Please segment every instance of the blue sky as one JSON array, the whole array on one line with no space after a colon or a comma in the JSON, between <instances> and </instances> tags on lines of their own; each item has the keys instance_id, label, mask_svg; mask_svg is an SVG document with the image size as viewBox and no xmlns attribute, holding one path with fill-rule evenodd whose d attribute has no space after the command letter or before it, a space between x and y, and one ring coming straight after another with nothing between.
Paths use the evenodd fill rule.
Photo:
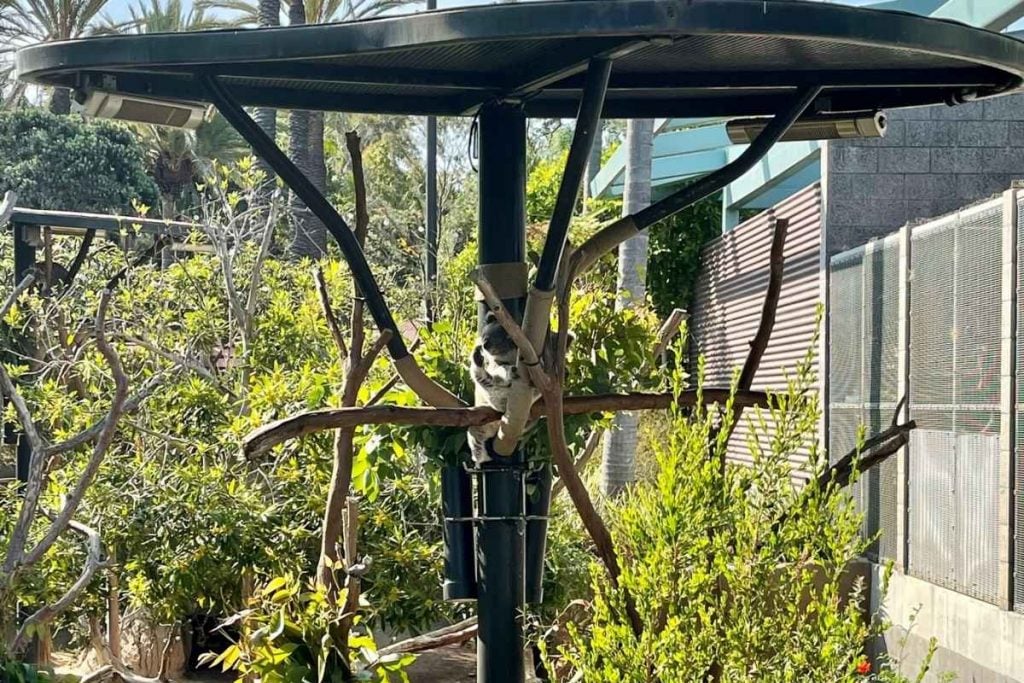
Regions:
<instances>
[{"instance_id":1,"label":"blue sky","mask_svg":"<svg viewBox=\"0 0 1024 683\"><path fill-rule=\"evenodd\" d=\"M109 14L115 18L125 18L128 14L128 6L138 4L139 0L110 0L106 7ZM442 9L449 7L461 7L472 5L488 4L486 0L437 0L438 7ZM841 2L848 5L864 5L871 4L880 0L822 0L826 2ZM1010 31L1024 31L1024 18L1009 28ZM410 5L405 11L410 12L423 8L423 4ZM990 2L1005 2L1009 0L986 0Z\"/></svg>"}]
</instances>

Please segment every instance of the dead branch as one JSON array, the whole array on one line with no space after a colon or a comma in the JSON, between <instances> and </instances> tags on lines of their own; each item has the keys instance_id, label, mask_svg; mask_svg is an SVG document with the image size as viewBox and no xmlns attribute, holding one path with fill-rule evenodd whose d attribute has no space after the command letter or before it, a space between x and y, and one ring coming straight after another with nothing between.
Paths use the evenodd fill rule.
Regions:
<instances>
[{"instance_id":1,"label":"dead branch","mask_svg":"<svg viewBox=\"0 0 1024 683\"><path fill-rule=\"evenodd\" d=\"M88 443L95 441L111 421L109 413L89 427L64 441L52 445L44 450L47 456L68 452L76 449ZM136 411L147 398L153 394L160 385L163 378L159 375L154 375L140 389L125 400L122 407L122 414L130 414Z\"/></svg>"},{"instance_id":2,"label":"dead branch","mask_svg":"<svg viewBox=\"0 0 1024 683\"><path fill-rule=\"evenodd\" d=\"M587 464L597 449L601 442L603 430L596 429L591 432L580 454L574 461L573 468L577 473L582 473ZM552 485L552 498L556 497L564 488L565 485L563 480L559 479Z\"/></svg>"},{"instance_id":3,"label":"dead branch","mask_svg":"<svg viewBox=\"0 0 1024 683\"><path fill-rule=\"evenodd\" d=\"M120 419L122 415L128 388L128 380L118 355L107 339L104 329L107 309L111 294L110 290L104 290L101 295L95 321L95 339L97 347L107 363L115 383L115 389L108 412L107 421L97 437L92 454L85 468L43 538L24 559L25 564L33 564L49 549L71 521L87 489L91 484L112 442ZM33 459L43 460L43 452L33 453Z\"/></svg>"},{"instance_id":4,"label":"dead branch","mask_svg":"<svg viewBox=\"0 0 1024 683\"><path fill-rule=\"evenodd\" d=\"M111 663L105 665L83 677L79 683L97 683L102 680L117 678L126 683L166 683L170 649L177 636L178 627L176 623L170 630L162 651L161 660L157 676L153 677L141 676L130 671L117 656L110 655Z\"/></svg>"},{"instance_id":5,"label":"dead branch","mask_svg":"<svg viewBox=\"0 0 1024 683\"><path fill-rule=\"evenodd\" d=\"M388 405L377 405L354 408L333 408L302 412L262 426L249 433L243 441L243 452L250 457L259 455L286 441L320 432L369 424L386 424L469 428L500 420L501 413L492 408L483 406L448 408L404 407ZM672 393L644 393L604 394L565 397L563 413L567 415L613 412L623 410L655 410L696 405L697 390L686 390L677 395ZM765 392L750 391L736 394L736 405L768 407L770 399ZM730 395L729 389L703 389L704 404L724 403ZM546 402L542 399L533 405L530 415L533 420L546 414Z\"/></svg>"},{"instance_id":6,"label":"dead branch","mask_svg":"<svg viewBox=\"0 0 1024 683\"><path fill-rule=\"evenodd\" d=\"M916 422L912 420L906 423L894 425L867 440L860 446L853 449L825 471L817 479L817 486L823 490L828 487L839 488L847 486L852 478L854 471L862 473L882 462L909 442L909 433L917 427Z\"/></svg>"},{"instance_id":7,"label":"dead branch","mask_svg":"<svg viewBox=\"0 0 1024 683\"><path fill-rule=\"evenodd\" d=\"M8 190L4 195L0 203L0 228L8 223L15 207L17 196L15 192Z\"/></svg>"},{"instance_id":8,"label":"dead branch","mask_svg":"<svg viewBox=\"0 0 1024 683\"><path fill-rule=\"evenodd\" d=\"M333 340L340 355L343 359L349 355L348 347L341 330L339 322L333 310L330 300L322 269L319 266L314 269L314 278L316 283L318 296L323 314Z\"/></svg>"},{"instance_id":9,"label":"dead branch","mask_svg":"<svg viewBox=\"0 0 1024 683\"><path fill-rule=\"evenodd\" d=\"M51 604L44 606L31 615L23 622L9 645L9 652L20 652L27 643L30 630L35 626L46 624L70 607L82 592L91 582L96 573L105 566L102 560L102 549L100 536L94 529L70 519L67 526L85 539L86 561L80 576L61 598Z\"/></svg>"},{"instance_id":10,"label":"dead branch","mask_svg":"<svg viewBox=\"0 0 1024 683\"><path fill-rule=\"evenodd\" d=\"M383 657L396 654L413 653L427 651L450 645L463 643L475 637L477 630L477 617L472 617L459 622L428 633L412 637L379 649L377 653L378 657Z\"/></svg>"},{"instance_id":11,"label":"dead branch","mask_svg":"<svg viewBox=\"0 0 1024 683\"><path fill-rule=\"evenodd\" d=\"M662 325L657 334L658 341L653 351L653 357L657 359L661 357L665 352L670 342L678 333L687 315L685 309L675 308Z\"/></svg>"},{"instance_id":12,"label":"dead branch","mask_svg":"<svg viewBox=\"0 0 1024 683\"><path fill-rule=\"evenodd\" d=\"M155 258L160 252L164 248L171 242L167 236L161 235L155 238L153 243L150 247L139 253L133 261L119 269L106 283L105 289L114 290L127 276L129 271L140 266L148 260Z\"/></svg>"},{"instance_id":13,"label":"dead branch","mask_svg":"<svg viewBox=\"0 0 1024 683\"><path fill-rule=\"evenodd\" d=\"M752 385L774 328L784 273L784 251L788 229L788 220L776 218L769 258L769 278L758 329L750 343L750 349L743 366L737 383L738 391L749 391ZM709 440L713 443L727 444L741 417L745 406L734 405L731 418L724 427L724 434L718 429L713 430ZM725 467L724 451L720 461L721 468Z\"/></svg>"}]
</instances>

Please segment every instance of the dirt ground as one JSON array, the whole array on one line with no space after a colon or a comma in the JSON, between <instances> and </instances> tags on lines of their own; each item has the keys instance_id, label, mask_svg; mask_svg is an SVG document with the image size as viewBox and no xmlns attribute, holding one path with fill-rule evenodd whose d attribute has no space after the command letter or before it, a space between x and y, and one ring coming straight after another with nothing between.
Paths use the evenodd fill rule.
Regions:
<instances>
[{"instance_id":1,"label":"dirt ground","mask_svg":"<svg viewBox=\"0 0 1024 683\"><path fill-rule=\"evenodd\" d=\"M455 645L422 654L408 671L411 683L468 683L475 680L475 650L471 642L462 646ZM181 679L181 683L231 683L234 679L233 675L212 673L192 674ZM73 670L69 662L58 662L58 670L64 673L82 673Z\"/></svg>"}]
</instances>

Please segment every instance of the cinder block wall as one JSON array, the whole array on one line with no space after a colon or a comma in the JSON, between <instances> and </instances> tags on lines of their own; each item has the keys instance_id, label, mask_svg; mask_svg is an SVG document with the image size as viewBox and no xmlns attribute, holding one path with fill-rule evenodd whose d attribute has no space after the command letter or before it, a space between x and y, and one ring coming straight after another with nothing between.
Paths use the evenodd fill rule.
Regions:
<instances>
[{"instance_id":1,"label":"cinder block wall","mask_svg":"<svg viewBox=\"0 0 1024 683\"><path fill-rule=\"evenodd\" d=\"M1024 95L1014 95L952 107L940 106L890 112L888 134L883 139L838 141L825 143L823 176L826 207L826 249L828 257L864 243L871 238L883 236L910 221L942 215L1005 190L1013 180L1024 178Z\"/></svg>"}]
</instances>

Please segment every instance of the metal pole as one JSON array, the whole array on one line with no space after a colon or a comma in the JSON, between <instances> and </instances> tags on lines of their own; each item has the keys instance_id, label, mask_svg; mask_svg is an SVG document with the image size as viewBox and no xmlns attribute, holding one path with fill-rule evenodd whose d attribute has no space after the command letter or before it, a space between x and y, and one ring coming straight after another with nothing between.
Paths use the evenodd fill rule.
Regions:
<instances>
[{"instance_id":1,"label":"metal pole","mask_svg":"<svg viewBox=\"0 0 1024 683\"><path fill-rule=\"evenodd\" d=\"M524 605L524 465L522 451L518 450L510 457L494 455L494 460L481 466L478 475L477 571L478 583L477 683L521 683L524 679L522 610ZM525 222L525 117L520 105L499 103L482 107L479 118L480 161L479 166L479 264L523 263L526 255ZM502 300L512 315L521 320L526 285L524 276L521 288L513 287L518 296ZM482 321L486 308L481 302L480 315Z\"/></svg>"},{"instance_id":2,"label":"metal pole","mask_svg":"<svg viewBox=\"0 0 1024 683\"><path fill-rule=\"evenodd\" d=\"M15 287L34 267L36 260L36 246L30 238L28 231L34 229L30 226L13 223L12 227L14 238L14 283ZM31 447L25 435L19 433L17 438L15 474L20 488L27 484L32 455ZM30 352L30 349L24 347L27 343L27 338L22 338L22 352Z\"/></svg>"},{"instance_id":3,"label":"metal pole","mask_svg":"<svg viewBox=\"0 0 1024 683\"><path fill-rule=\"evenodd\" d=\"M426 225L425 236L425 268L426 282L424 302L425 306L425 316L429 324L434 321L434 298L436 294L438 234L437 158L437 117L428 115L426 123L426 156L425 221ZM436 9L436 0L427 0L426 5L427 11Z\"/></svg>"}]
</instances>

